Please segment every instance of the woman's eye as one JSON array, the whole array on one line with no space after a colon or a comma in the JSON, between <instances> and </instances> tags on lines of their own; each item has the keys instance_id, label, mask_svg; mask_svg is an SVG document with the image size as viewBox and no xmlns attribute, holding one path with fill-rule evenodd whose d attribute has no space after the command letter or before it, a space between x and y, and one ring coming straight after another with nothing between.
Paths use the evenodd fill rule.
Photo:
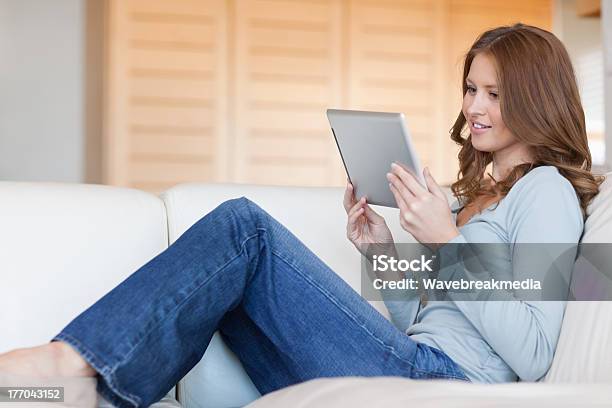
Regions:
<instances>
[{"instance_id":1,"label":"woman's eye","mask_svg":"<svg viewBox=\"0 0 612 408\"><path fill-rule=\"evenodd\" d=\"M496 99L498 96L498 94L493 92L491 92L490 95L494 98Z\"/></svg>"},{"instance_id":2,"label":"woman's eye","mask_svg":"<svg viewBox=\"0 0 612 408\"><path fill-rule=\"evenodd\" d=\"M469 94L473 94L477 91L476 90L475 88L471 86L467 86L467 91Z\"/></svg>"}]
</instances>

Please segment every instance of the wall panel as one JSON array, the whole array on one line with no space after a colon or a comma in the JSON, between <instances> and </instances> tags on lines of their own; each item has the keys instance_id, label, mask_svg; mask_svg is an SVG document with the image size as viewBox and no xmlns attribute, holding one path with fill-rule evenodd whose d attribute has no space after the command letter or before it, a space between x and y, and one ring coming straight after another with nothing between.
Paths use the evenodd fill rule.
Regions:
<instances>
[{"instance_id":1,"label":"wall panel","mask_svg":"<svg viewBox=\"0 0 612 408\"><path fill-rule=\"evenodd\" d=\"M221 0L176 0L171 2L159 0L115 0L109 2L109 41L107 117L107 156L106 177L108 183L161 191L175 184L186 181L217 181L227 179L229 161L227 155L227 29L226 2Z\"/></svg>"},{"instance_id":2,"label":"wall panel","mask_svg":"<svg viewBox=\"0 0 612 408\"><path fill-rule=\"evenodd\" d=\"M349 45L348 64L348 106L354 109L400 112L404 113L422 163L431 167L434 174L439 174L441 159L434 154L439 138L439 125L436 121L440 107L435 80L431 73L435 71L440 62L437 56L444 51L437 40L440 15L438 3L429 1L390 1L350 0L348 36Z\"/></svg>"},{"instance_id":3,"label":"wall panel","mask_svg":"<svg viewBox=\"0 0 612 408\"><path fill-rule=\"evenodd\" d=\"M303 185L344 185L345 173L325 116L328 107L404 112L423 164L429 166L440 183L450 183L457 175L457 148L449 138L449 130L461 106L460 70L463 56L478 34L490 27L520 21L550 29L552 22L552 0L512 1L484 0L109 0L107 84L105 131L105 182L159 191L182 181L205 181Z\"/></svg>"},{"instance_id":4,"label":"wall panel","mask_svg":"<svg viewBox=\"0 0 612 408\"><path fill-rule=\"evenodd\" d=\"M340 105L341 47L341 0L308 1L274 0L242 0L235 3L234 96L233 100L235 132L234 180L238 182L260 182L269 184L318 185L337 184L344 176L341 160L334 143L325 115L325 108Z\"/></svg>"}]
</instances>

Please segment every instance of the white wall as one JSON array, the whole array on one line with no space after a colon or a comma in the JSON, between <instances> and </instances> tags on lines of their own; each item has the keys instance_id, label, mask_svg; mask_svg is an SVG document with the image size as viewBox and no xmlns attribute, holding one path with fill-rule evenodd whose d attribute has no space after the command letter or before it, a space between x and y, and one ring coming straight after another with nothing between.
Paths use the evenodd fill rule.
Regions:
<instances>
[{"instance_id":1,"label":"white wall","mask_svg":"<svg viewBox=\"0 0 612 408\"><path fill-rule=\"evenodd\" d=\"M86 131L85 100L87 92L85 77L85 22L86 0L0 0L0 180L52 181L81 182L85 180Z\"/></svg>"},{"instance_id":2,"label":"white wall","mask_svg":"<svg viewBox=\"0 0 612 408\"><path fill-rule=\"evenodd\" d=\"M610 1L602 1L603 42L604 44L604 74L605 106L605 112L606 134L606 144L608 147L606 150L606 162L608 170L612 170L612 5Z\"/></svg>"},{"instance_id":3,"label":"white wall","mask_svg":"<svg viewBox=\"0 0 612 408\"><path fill-rule=\"evenodd\" d=\"M598 17L581 17L576 14L576 0L555 0L554 32L564 43L572 61L575 70L586 119L587 132L594 136L605 133L604 106L604 74L602 24L602 19ZM601 165L605 160L605 150L604 141L595 139L589 140L594 164Z\"/></svg>"}]
</instances>

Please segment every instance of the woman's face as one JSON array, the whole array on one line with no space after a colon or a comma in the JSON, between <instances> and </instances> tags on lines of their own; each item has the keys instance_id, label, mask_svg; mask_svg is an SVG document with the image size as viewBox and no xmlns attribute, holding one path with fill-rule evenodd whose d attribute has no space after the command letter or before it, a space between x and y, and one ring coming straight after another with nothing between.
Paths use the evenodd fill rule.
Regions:
<instances>
[{"instance_id":1,"label":"woman's face","mask_svg":"<svg viewBox=\"0 0 612 408\"><path fill-rule=\"evenodd\" d=\"M472 62L466 81L467 90L463 98L462 112L466 119L471 133L471 143L476 150L487 152L500 152L505 150L514 151L520 143L505 125L502 119L499 101L499 90L497 84L497 74L494 60L486 54L481 53L476 55Z\"/></svg>"}]
</instances>

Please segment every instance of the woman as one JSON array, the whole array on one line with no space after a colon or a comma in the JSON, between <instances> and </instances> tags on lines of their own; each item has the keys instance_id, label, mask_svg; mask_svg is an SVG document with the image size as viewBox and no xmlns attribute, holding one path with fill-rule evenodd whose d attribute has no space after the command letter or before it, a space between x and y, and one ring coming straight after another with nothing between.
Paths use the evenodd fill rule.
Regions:
<instances>
[{"instance_id":1,"label":"woman","mask_svg":"<svg viewBox=\"0 0 612 408\"><path fill-rule=\"evenodd\" d=\"M312 378L342 376L395 376L491 382L538 379L546 373L554 353L563 314L563 302L432 302L421 308L418 302L387 302L394 322L385 319L285 228L255 204L244 198L225 202L196 223L165 251L154 258L68 325L50 344L0 355L0 370L17 374L45 376L97 376L99 393L119 407L147 406L160 398L200 360L214 331L219 330L262 394ZM409 173L394 164L387 177L400 210L401 226L421 243L502 242L579 242L587 205L597 193L600 180L592 175L583 114L569 56L558 39L544 30L519 24L486 31L475 43L466 56L463 77L464 105L453 127L451 138L461 146L459 180L451 187L463 206L451 209L433 177L425 171L426 189ZM394 242L383 218L372 210L365 200L355 201L350 183L343 202L348 215L347 236L360 249L365 244ZM486 180L484 175L487 164L492 163L491 179ZM462 132L468 128L470 135L464 138Z\"/></svg>"}]
</instances>

